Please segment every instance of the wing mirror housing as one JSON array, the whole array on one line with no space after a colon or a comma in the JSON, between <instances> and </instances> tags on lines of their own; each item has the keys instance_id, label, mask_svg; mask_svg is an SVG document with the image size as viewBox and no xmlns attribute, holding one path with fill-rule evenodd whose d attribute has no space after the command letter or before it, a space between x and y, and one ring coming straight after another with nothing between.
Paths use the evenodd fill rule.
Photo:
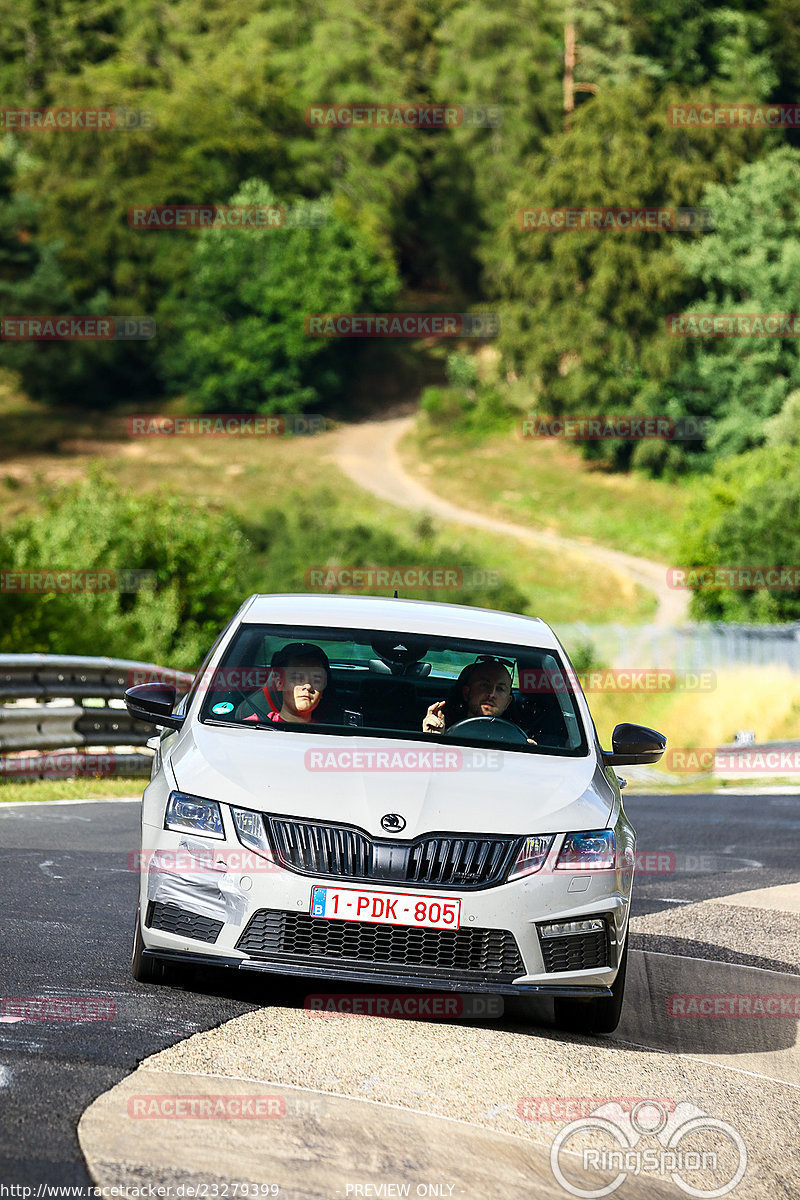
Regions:
<instances>
[{"instance_id":1,"label":"wing mirror housing","mask_svg":"<svg viewBox=\"0 0 800 1200\"><path fill-rule=\"evenodd\" d=\"M603 762L605 766L643 765L656 763L660 760L666 747L667 739L664 735L647 727L629 723L621 723L615 727L612 737L612 752L603 751Z\"/></svg>"},{"instance_id":2,"label":"wing mirror housing","mask_svg":"<svg viewBox=\"0 0 800 1200\"><path fill-rule=\"evenodd\" d=\"M186 716L173 713L176 701L176 690L174 686L161 683L147 683L132 687L124 692L124 700L128 711L133 718L161 727L180 729Z\"/></svg>"}]
</instances>

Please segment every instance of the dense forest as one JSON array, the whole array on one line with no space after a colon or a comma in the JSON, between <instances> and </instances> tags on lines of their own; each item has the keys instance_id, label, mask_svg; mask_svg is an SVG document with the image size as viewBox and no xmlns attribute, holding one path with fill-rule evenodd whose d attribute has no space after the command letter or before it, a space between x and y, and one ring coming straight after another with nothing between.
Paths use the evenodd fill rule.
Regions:
<instances>
[{"instance_id":1,"label":"dense forest","mask_svg":"<svg viewBox=\"0 0 800 1200\"><path fill-rule=\"evenodd\" d=\"M800 339L784 323L776 336L673 337L668 319L684 313L800 313L800 60L800 0L757 0L718 4L684 0L511 0L494 11L480 0L306 0L240 5L227 0L0 0L3 34L0 46L0 314L79 314L145 317L155 320L156 337L84 342L2 341L2 361L31 397L60 405L103 408L180 396L197 412L347 412L348 399L366 367L381 367L370 339L308 337L304 321L308 313L420 311L498 313L497 369L490 385L477 380L468 343L449 356L447 376L422 399L432 418L487 428L529 413L663 416L704 430L698 439L589 442L585 449L620 470L711 473L714 504L701 506L706 534L698 562L757 556L777 521L794 523L800 497ZM283 215L276 227L137 227L131 210L176 205L271 207ZM683 215L641 227L562 227L523 219L524 211L628 207ZM455 120L316 120L313 113L331 106L455 109ZM113 128L30 128L15 111L95 108L113 112ZM795 597L767 599L759 620L791 615ZM747 615L734 596L714 597L708 615ZM796 534L783 560L797 561ZM754 485L742 496L742 470Z\"/></svg>"}]
</instances>

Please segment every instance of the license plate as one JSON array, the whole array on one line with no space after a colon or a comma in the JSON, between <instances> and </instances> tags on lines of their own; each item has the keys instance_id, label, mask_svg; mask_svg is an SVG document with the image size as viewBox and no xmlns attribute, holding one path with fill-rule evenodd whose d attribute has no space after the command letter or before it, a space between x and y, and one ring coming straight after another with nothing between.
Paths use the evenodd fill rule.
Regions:
<instances>
[{"instance_id":1,"label":"license plate","mask_svg":"<svg viewBox=\"0 0 800 1200\"><path fill-rule=\"evenodd\" d=\"M459 928L461 900L446 897L410 895L401 893L322 886L313 886L310 912L312 917L369 923L455 930Z\"/></svg>"}]
</instances>

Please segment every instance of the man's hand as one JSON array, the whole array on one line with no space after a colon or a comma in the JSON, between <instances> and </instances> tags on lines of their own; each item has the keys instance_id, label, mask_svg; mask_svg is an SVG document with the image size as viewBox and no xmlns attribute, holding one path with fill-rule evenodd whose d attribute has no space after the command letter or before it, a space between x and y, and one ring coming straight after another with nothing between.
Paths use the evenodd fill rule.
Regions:
<instances>
[{"instance_id":1,"label":"man's hand","mask_svg":"<svg viewBox=\"0 0 800 1200\"><path fill-rule=\"evenodd\" d=\"M422 727L424 732L433 733L442 733L445 729L444 713L445 701L440 701L433 704L429 707L423 721Z\"/></svg>"}]
</instances>

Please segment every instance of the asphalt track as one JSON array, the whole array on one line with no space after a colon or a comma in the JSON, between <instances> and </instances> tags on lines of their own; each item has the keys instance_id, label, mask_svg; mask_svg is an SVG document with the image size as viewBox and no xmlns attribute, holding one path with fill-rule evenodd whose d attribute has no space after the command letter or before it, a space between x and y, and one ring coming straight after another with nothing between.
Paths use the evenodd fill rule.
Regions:
<instances>
[{"instance_id":1,"label":"asphalt track","mask_svg":"<svg viewBox=\"0 0 800 1200\"><path fill-rule=\"evenodd\" d=\"M144 1058L238 1017L257 1023L267 1003L290 1028L301 1016L309 982L283 981L265 991L264 979L216 974L205 979L203 992L152 988L134 984L127 971L137 879L127 860L138 845L138 803L117 801L93 803L0 805L0 869L4 914L0 930L0 993L5 998L50 996L113 1001L114 1014L103 1020L0 1020L0 1180L7 1185L90 1184L75 1128L93 1100L122 1082ZM800 839L800 795L716 793L712 795L630 795L625 805L639 833L640 868L635 887L632 968L623 1022L615 1039L598 1039L604 1055L633 1046L645 1047L652 1058L713 1061L750 1080L779 1080L787 1089L800 1086L796 1048L797 1021L653 1022L652 1012L661 1012L679 962L683 979L699 992L746 990L742 980L758 980L759 989L795 994L799 991L797 940L771 927L771 937L737 936L738 909L715 903L738 895L797 883ZM542 1056L565 1039L548 1030L546 1013L532 1035ZM492 1025L498 1036L525 1037L505 1019ZM419 1035L444 1039L455 1032L432 1024ZM474 1023L474 1052L478 1054L488 1032ZM692 914L714 911L713 921L697 922ZM747 967L733 990L730 971ZM386 1122L386 1110L375 1109L375 1122ZM730 929L718 914L731 913ZM458 1035L473 1036L470 1023ZM774 921L767 906L763 921Z\"/></svg>"}]
</instances>

